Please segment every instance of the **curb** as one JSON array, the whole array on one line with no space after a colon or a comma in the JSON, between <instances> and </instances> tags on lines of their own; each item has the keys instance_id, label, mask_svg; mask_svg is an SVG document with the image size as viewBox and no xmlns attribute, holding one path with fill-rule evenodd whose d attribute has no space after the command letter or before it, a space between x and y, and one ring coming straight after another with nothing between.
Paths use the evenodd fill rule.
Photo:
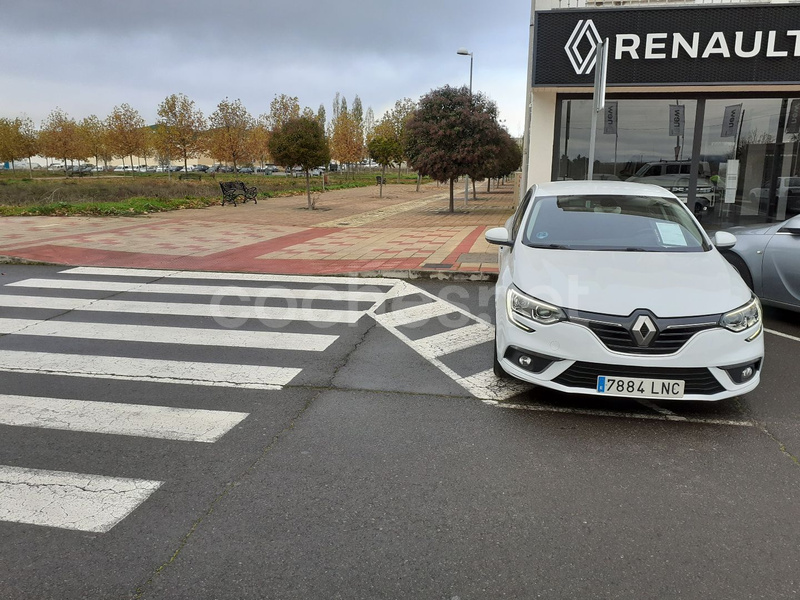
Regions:
<instances>
[{"instance_id":1,"label":"curb","mask_svg":"<svg viewBox=\"0 0 800 600\"><path fill-rule=\"evenodd\" d=\"M390 279L413 280L459 281L470 282L493 282L497 280L497 274L493 273L469 271L403 270L402 270L375 270L332 274L316 274L306 273L293 275L303 276L349 277L366 278L385 278ZM61 263L38 261L4 255L0 255L0 264L23 265L58 266L68 268L87 265L72 265ZM285 273L276 273L276 275L288 275ZM138 268L136 267L119 267L123 268ZM178 272L183 269L173 269ZM230 271L235 274L240 271ZM261 272L267 275L272 273Z\"/></svg>"}]
</instances>

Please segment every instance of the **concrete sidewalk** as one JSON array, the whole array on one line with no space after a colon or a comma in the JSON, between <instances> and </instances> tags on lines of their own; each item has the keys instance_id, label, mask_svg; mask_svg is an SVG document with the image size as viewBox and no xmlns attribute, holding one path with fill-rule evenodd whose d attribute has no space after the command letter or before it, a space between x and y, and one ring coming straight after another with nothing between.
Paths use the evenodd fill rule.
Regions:
<instances>
[{"instance_id":1,"label":"concrete sidewalk","mask_svg":"<svg viewBox=\"0 0 800 600\"><path fill-rule=\"evenodd\" d=\"M391 184L391 175L380 199L378 186L326 192L319 197L316 211L307 211L305 196L263 199L256 205L251 203L185 210L134 217L9 217L0 219L0 260L6 262L22 260L69 265L189 270L255 272L280 274L389 276L396 277L441 277L487 279L497 274L497 250L483 239L484 230L503 224L514 210L514 183L507 183L486 194L486 183L478 184L477 199L464 206L463 186L457 186L455 213L449 213L449 186L427 183L418 193L412 184Z\"/></svg>"}]
</instances>

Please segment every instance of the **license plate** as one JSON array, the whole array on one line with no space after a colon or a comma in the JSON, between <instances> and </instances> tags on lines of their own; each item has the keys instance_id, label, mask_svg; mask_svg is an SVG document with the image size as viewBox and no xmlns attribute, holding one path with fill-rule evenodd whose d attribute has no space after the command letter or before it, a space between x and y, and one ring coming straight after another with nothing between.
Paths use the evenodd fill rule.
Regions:
<instances>
[{"instance_id":1,"label":"license plate","mask_svg":"<svg viewBox=\"0 0 800 600\"><path fill-rule=\"evenodd\" d=\"M597 392L610 395L655 398L683 398L685 382L681 380L671 380L606 376L597 376Z\"/></svg>"}]
</instances>

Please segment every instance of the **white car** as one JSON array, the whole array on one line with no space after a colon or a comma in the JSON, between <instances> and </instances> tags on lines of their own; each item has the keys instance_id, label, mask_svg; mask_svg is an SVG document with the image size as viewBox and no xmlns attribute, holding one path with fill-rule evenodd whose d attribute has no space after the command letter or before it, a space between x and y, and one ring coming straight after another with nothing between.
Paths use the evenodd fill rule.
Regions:
<instances>
[{"instance_id":1,"label":"white car","mask_svg":"<svg viewBox=\"0 0 800 600\"><path fill-rule=\"evenodd\" d=\"M732 248L737 238L721 231L711 241L679 198L657 186L624 182L562 181L533 186L505 226L486 231L486 240L499 246L499 273L495 291L496 309L495 373L565 392L602 396L625 396L654 399L719 400L752 391L758 385L764 355L761 304L716 248Z\"/></svg>"}]
</instances>

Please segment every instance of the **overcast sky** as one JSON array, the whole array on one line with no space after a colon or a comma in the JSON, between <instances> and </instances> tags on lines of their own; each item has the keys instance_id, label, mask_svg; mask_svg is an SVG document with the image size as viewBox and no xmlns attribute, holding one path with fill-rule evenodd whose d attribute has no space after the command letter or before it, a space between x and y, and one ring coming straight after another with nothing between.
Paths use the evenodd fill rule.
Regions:
<instances>
[{"instance_id":1,"label":"overcast sky","mask_svg":"<svg viewBox=\"0 0 800 600\"><path fill-rule=\"evenodd\" d=\"M92 113L104 119L114 106L127 102L150 123L155 122L157 105L172 93L185 93L208 117L222 98L240 99L254 117L267 112L273 96L283 93L298 97L301 105L316 109L323 103L330 118L332 101L337 90L351 103L358 94L365 110L371 106L377 118L397 100L407 96L415 100L432 89L445 85L469 85L469 58L455 53L462 46L474 53L473 90L484 92L498 104L500 116L512 135L522 135L530 12L530 2L517 0L407 0L403 2L382 0L297 0L293 2L227 0L215 1L139 0L122 3L115 0L24 0L4 2L0 12L0 37L6 50L0 70L0 117L30 116L37 126L57 106L79 121Z\"/></svg>"}]
</instances>

